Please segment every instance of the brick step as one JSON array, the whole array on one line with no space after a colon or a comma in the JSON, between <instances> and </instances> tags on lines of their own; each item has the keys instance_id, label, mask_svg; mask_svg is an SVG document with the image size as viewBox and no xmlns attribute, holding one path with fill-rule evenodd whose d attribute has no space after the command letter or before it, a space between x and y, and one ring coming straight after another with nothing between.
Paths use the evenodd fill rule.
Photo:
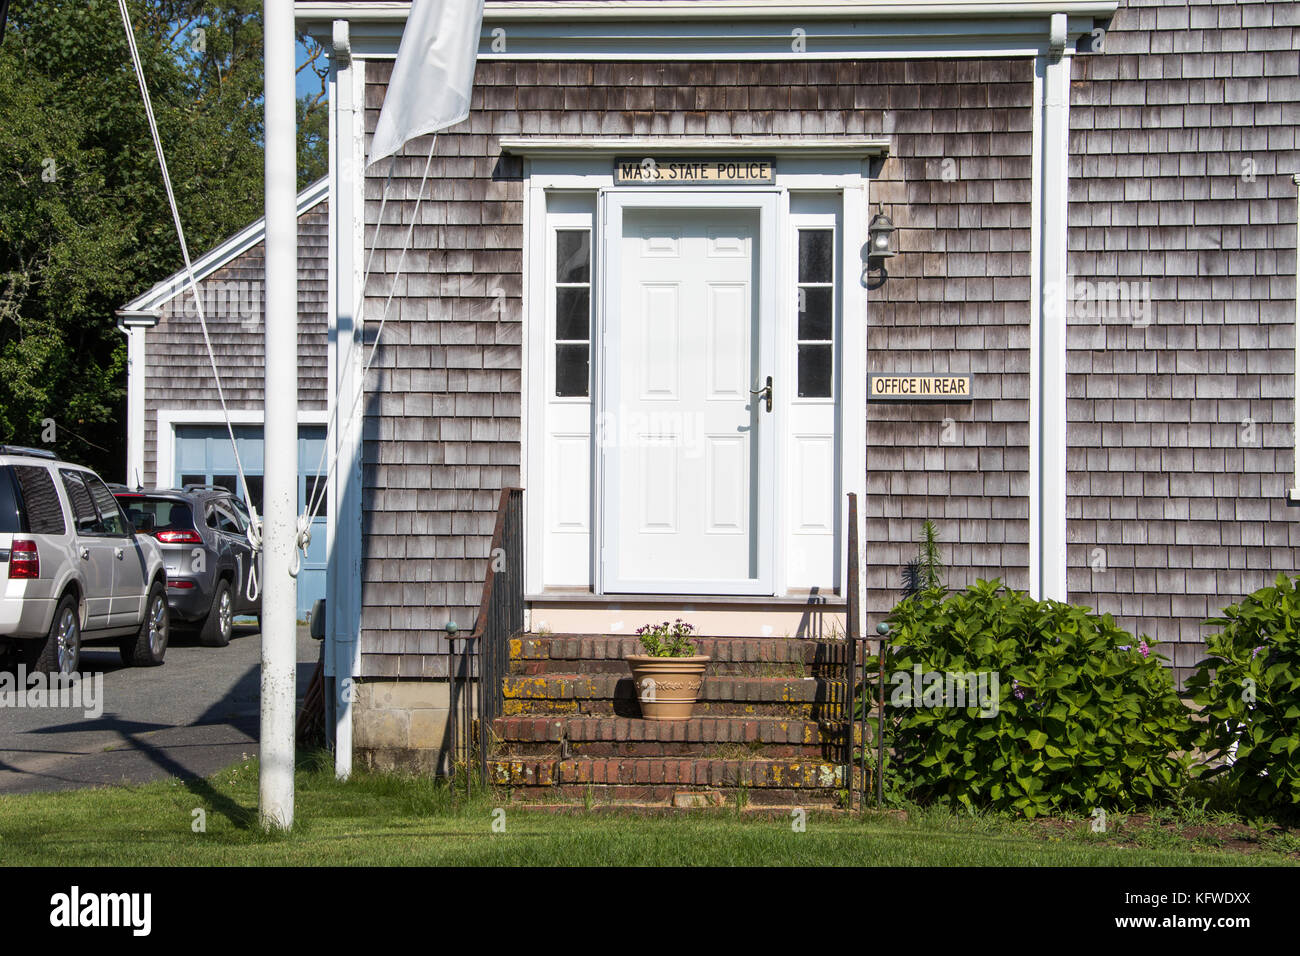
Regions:
<instances>
[{"instance_id":1,"label":"brick step","mask_svg":"<svg viewBox=\"0 0 1300 956\"><path fill-rule=\"evenodd\" d=\"M714 717L694 717L686 721L669 722L617 717L528 717L501 717L493 722L493 733L497 743L494 756L734 757L794 758L835 760L842 756L845 736L843 727L802 719Z\"/></svg>"},{"instance_id":2,"label":"brick step","mask_svg":"<svg viewBox=\"0 0 1300 956\"><path fill-rule=\"evenodd\" d=\"M709 660L706 673L716 676L784 677L795 678L810 676L836 677L843 665L808 664L800 661L786 662L760 661L727 661ZM530 676L572 673L576 670L586 674L592 673L630 675L630 665L622 658L588 660L552 659L511 660L509 664L509 674L516 676Z\"/></svg>"},{"instance_id":3,"label":"brick step","mask_svg":"<svg viewBox=\"0 0 1300 956\"><path fill-rule=\"evenodd\" d=\"M699 651L711 658L710 667L726 664L757 664L762 663L818 667L839 666L848 650L845 642L783 637L701 637L693 639ZM526 634L510 642L510 659L521 667L527 662L548 661L623 662L627 656L642 653L642 647L635 635L572 634ZM585 667L572 669L589 670Z\"/></svg>"},{"instance_id":4,"label":"brick step","mask_svg":"<svg viewBox=\"0 0 1300 956\"><path fill-rule=\"evenodd\" d=\"M740 796L738 789L704 790L671 785L617 785L561 784L546 786L513 786L510 791L511 803L531 804L530 809L545 809L556 812L586 811L588 807L593 809L625 807L631 812L674 808L699 808L736 807ZM839 790L823 789L759 788L746 791L744 798L746 808L768 807L781 809L782 817L793 808L837 809L843 806L843 798Z\"/></svg>"},{"instance_id":5,"label":"brick step","mask_svg":"<svg viewBox=\"0 0 1300 956\"><path fill-rule=\"evenodd\" d=\"M514 757L489 759L488 764L489 780L493 785L524 788L519 795L525 796L535 789L562 786L601 786L682 788L759 789L822 791L831 796L842 787L843 767L831 761L788 759L740 759L589 757L554 758Z\"/></svg>"},{"instance_id":6,"label":"brick step","mask_svg":"<svg viewBox=\"0 0 1300 956\"><path fill-rule=\"evenodd\" d=\"M694 712L700 716L777 716L838 719L845 693L844 683L820 678L753 677L747 676L705 675ZM513 675L503 680L504 712L507 717L528 714L595 714L639 718L641 713L630 674L571 674Z\"/></svg>"}]
</instances>

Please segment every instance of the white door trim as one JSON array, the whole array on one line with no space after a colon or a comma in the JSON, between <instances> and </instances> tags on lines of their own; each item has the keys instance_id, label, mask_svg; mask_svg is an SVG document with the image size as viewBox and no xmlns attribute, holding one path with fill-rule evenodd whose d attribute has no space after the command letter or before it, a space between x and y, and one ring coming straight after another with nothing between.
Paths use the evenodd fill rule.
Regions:
<instances>
[{"instance_id":1,"label":"white door trim","mask_svg":"<svg viewBox=\"0 0 1300 956\"><path fill-rule=\"evenodd\" d=\"M797 190L840 194L842 203L844 240L842 244L842 341L837 343L841 372L839 459L838 544L833 588L842 596L846 585L843 546L847 530L847 493L857 493L859 500L859 563L866 569L866 383L867 377L866 328L869 298L861 283L861 249L865 241L871 168L859 158L800 160L796 156L778 165L776 187L742 187L736 193L763 191L783 196ZM526 595L546 592L543 563L544 522L541 504L548 464L545 376L539 373L548 363L546 324L547 277L545 273L549 196L577 192L597 197L602 192L632 192L638 187L612 187L612 164L607 157L523 157L525 178L523 352L525 357L521 417L523 425L521 445L525 498ZM605 228L598 206L594 224L597 237L593 243L593 358L602 347L600 306L604 298L604 270L598 262ZM603 539L602 514L597 491L601 482L601 455L593 455L590 532L594 543ZM774 587L777 597L788 593L781 572L786 556L778 533L774 545ZM604 594L598 566L599 546L592 546L591 576L583 592ZM601 362L593 360L592 396L602 394ZM778 222L779 246L789 242L789 215ZM778 388L774 414L783 414L782 390ZM661 203L671 194L662 188L650 193ZM866 594L866 574L860 581L860 597ZM780 199L783 213L788 213L788 199ZM778 486L778 504L787 492Z\"/></svg>"},{"instance_id":2,"label":"white door trim","mask_svg":"<svg viewBox=\"0 0 1300 956\"><path fill-rule=\"evenodd\" d=\"M760 353L760 375L776 375L775 336L777 316L780 243L778 228L780 190L775 189L718 191L619 188L601 191L599 213L605 265L598 309L599 342L597 370L598 424L615 402L618 380L611 372L620 346L620 324L609 320L617 312L616 297L621 296L621 240L624 210L632 209L751 209L759 212L758 249L758 304L757 327L761 330ZM756 524L757 575L752 581L664 579L647 582L622 577L616 548L621 522L619 502L610 490L618 486L619 457L600 450L595 495L600 515L596 585L599 593L775 594L776 528L763 512ZM752 507L772 509L778 499L779 489L775 455L780 422L775 414L760 413L768 428L759 433L758 495Z\"/></svg>"}]
</instances>

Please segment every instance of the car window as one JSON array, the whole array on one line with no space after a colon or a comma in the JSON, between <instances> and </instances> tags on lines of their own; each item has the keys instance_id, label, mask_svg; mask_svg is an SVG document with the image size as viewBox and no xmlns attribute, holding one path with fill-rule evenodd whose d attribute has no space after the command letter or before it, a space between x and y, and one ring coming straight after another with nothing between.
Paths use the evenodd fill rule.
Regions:
<instances>
[{"instance_id":1,"label":"car window","mask_svg":"<svg viewBox=\"0 0 1300 956\"><path fill-rule=\"evenodd\" d=\"M60 474L71 505L76 532L80 534L102 534L106 533L92 499L80 473L68 470L61 470Z\"/></svg>"},{"instance_id":2,"label":"car window","mask_svg":"<svg viewBox=\"0 0 1300 956\"><path fill-rule=\"evenodd\" d=\"M245 534L248 524L247 514L241 502L233 498L220 502L220 506L224 512L228 512L229 516L234 522L236 527L234 533Z\"/></svg>"},{"instance_id":3,"label":"car window","mask_svg":"<svg viewBox=\"0 0 1300 956\"><path fill-rule=\"evenodd\" d=\"M133 531L113 494L96 475L86 473L82 476L101 517L104 533L115 536L129 536Z\"/></svg>"},{"instance_id":4,"label":"car window","mask_svg":"<svg viewBox=\"0 0 1300 956\"><path fill-rule=\"evenodd\" d=\"M126 509L128 518L137 528L145 515L151 515L154 520L154 532L172 530L194 530L193 513L188 503L174 499L161 497L152 497L130 493L117 495L119 503Z\"/></svg>"},{"instance_id":5,"label":"car window","mask_svg":"<svg viewBox=\"0 0 1300 956\"><path fill-rule=\"evenodd\" d=\"M12 469L21 493L28 533L37 534L62 535L67 533L63 510L51 473L47 468L39 466L18 466Z\"/></svg>"},{"instance_id":6,"label":"car window","mask_svg":"<svg viewBox=\"0 0 1300 956\"><path fill-rule=\"evenodd\" d=\"M238 535L243 533L233 512L221 502L210 505L208 525L224 533Z\"/></svg>"},{"instance_id":7,"label":"car window","mask_svg":"<svg viewBox=\"0 0 1300 956\"><path fill-rule=\"evenodd\" d=\"M20 510L19 512L17 490L13 481L12 469L8 466L0 466L0 533L15 533L23 531Z\"/></svg>"}]
</instances>

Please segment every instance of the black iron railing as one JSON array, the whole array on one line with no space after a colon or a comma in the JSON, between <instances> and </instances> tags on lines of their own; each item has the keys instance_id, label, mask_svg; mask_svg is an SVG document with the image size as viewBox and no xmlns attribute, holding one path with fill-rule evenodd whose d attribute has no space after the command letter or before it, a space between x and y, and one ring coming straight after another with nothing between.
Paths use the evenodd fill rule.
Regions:
<instances>
[{"instance_id":1,"label":"black iron railing","mask_svg":"<svg viewBox=\"0 0 1300 956\"><path fill-rule=\"evenodd\" d=\"M474 782L486 787L493 720L503 714L503 680L508 671L510 640L523 632L524 610L523 488L507 488L501 492L478 615L472 633L449 632L447 660L450 696L445 771L453 775L463 767L467 794Z\"/></svg>"}]
</instances>

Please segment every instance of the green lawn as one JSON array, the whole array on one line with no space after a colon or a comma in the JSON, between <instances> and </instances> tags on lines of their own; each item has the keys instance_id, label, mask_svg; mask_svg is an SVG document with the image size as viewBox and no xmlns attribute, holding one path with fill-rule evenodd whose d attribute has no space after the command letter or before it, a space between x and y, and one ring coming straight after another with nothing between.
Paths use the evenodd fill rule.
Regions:
<instances>
[{"instance_id":1,"label":"green lawn","mask_svg":"<svg viewBox=\"0 0 1300 956\"><path fill-rule=\"evenodd\" d=\"M498 803L453 797L444 784L426 779L360 774L346 784L337 783L318 758L306 760L297 777L297 824L292 835L265 836L256 826L256 763L250 759L205 781L0 797L0 863L7 865L582 865L1153 865L1294 864L1298 859L1289 836L1231 850L1202 828L1117 825L1112 834L1091 834L1085 821L1026 822L993 817L964 817L937 810L911 812L906 820L890 816L808 815L805 832L793 832L789 818L727 810L665 812L652 816L590 811L560 813L504 807L504 832L492 831ZM193 833L194 809L206 810L206 833Z\"/></svg>"}]
</instances>

